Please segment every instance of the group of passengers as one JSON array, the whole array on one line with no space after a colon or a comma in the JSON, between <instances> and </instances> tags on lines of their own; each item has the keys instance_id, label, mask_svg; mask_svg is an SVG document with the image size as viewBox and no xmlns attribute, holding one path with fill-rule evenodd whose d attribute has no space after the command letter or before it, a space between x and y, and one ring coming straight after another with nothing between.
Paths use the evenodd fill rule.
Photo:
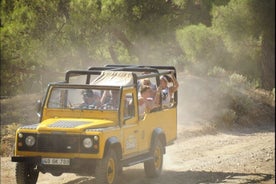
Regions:
<instances>
[{"instance_id":1,"label":"group of passengers","mask_svg":"<svg viewBox=\"0 0 276 184\"><path fill-rule=\"evenodd\" d=\"M140 86L140 92L138 101L139 105L139 115L143 115L145 112L149 112L155 108L160 107L160 101L163 107L170 107L173 96L173 95L177 90L179 85L173 73L172 72L170 76L166 75L161 76L160 79L160 85L157 87L153 84L151 82L148 78L142 79ZM170 82L172 85L168 86Z\"/></svg>"},{"instance_id":2,"label":"group of passengers","mask_svg":"<svg viewBox=\"0 0 276 184\"><path fill-rule=\"evenodd\" d=\"M177 90L179 85L173 73L169 75L164 75L160 77L160 85L157 87L155 84L151 83L150 79L146 78L140 81L139 90L138 100L139 108L139 115L143 115L145 113L149 112L155 108L160 107L161 103L163 107L170 107L173 95ZM83 102L80 106L81 109L92 109L101 107L103 109L118 109L119 102L118 99L119 95L119 91L117 90L104 91L103 94L97 94L91 90L83 90L82 96L83 94Z\"/></svg>"}]
</instances>

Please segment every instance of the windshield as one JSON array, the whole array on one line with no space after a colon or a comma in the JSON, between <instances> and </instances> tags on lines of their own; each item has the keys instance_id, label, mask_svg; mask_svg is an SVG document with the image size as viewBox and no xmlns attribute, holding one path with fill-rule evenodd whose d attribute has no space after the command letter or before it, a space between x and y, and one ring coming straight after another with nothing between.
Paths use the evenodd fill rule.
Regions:
<instances>
[{"instance_id":1,"label":"windshield","mask_svg":"<svg viewBox=\"0 0 276 184\"><path fill-rule=\"evenodd\" d=\"M108 89L100 90L102 89L84 88L73 88L57 87L53 87L50 91L49 99L48 100L47 107L51 109L85 109L90 110L94 109L103 110L118 110L119 104L119 89Z\"/></svg>"}]
</instances>

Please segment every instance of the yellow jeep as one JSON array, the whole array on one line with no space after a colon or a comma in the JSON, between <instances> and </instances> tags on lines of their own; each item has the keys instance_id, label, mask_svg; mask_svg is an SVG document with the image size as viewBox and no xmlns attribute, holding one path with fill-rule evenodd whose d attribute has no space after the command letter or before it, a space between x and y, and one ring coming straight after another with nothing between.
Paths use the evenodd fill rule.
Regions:
<instances>
[{"instance_id":1,"label":"yellow jeep","mask_svg":"<svg viewBox=\"0 0 276 184\"><path fill-rule=\"evenodd\" d=\"M118 183L118 177L124 167L144 162L144 169L147 177L156 177L161 174L163 162L163 154L165 154L165 147L173 143L177 134L177 92L172 96L171 105L166 107L160 106L142 115L138 114L139 110L138 100L140 83L142 79L150 79L152 83L158 86L160 81L160 76L166 74L172 74L176 75L175 68L171 66L146 66L124 65L107 65L103 67L92 67L87 70L73 70L66 72L65 82L50 83L43 101L40 104L40 123L21 127L16 131L15 152L11 159L16 162L16 183L32 184L37 182L39 172L44 173L48 172L55 176L59 176L63 173L75 173L79 175L95 176L95 184L113 184ZM93 96L92 104L86 104L85 99L89 94Z\"/></svg>"}]
</instances>

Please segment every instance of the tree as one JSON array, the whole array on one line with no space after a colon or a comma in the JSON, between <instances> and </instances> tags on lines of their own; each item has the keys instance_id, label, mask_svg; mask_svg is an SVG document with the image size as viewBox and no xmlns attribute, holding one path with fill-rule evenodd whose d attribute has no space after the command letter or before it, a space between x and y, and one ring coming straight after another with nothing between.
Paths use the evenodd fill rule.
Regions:
<instances>
[{"instance_id":1,"label":"tree","mask_svg":"<svg viewBox=\"0 0 276 184\"><path fill-rule=\"evenodd\" d=\"M253 17L255 20L253 26L253 31L254 35L259 36L261 39L261 57L259 61L261 68L262 86L266 89L270 89L275 88L275 1L273 0L260 1L256 0L251 0L253 1L248 1L248 4L250 12L254 15Z\"/></svg>"},{"instance_id":2,"label":"tree","mask_svg":"<svg viewBox=\"0 0 276 184\"><path fill-rule=\"evenodd\" d=\"M235 61L240 69L243 68L243 72L258 78L256 70L258 70L261 80L262 87L266 89L271 89L275 87L275 15L275 1L271 0L264 1L252 0L247 0L241 1L235 0L231 0L227 6L221 7L215 7L213 11L213 19L212 23L214 28L223 38L229 50L233 54ZM248 68L248 66L255 66L252 68Z\"/></svg>"},{"instance_id":3,"label":"tree","mask_svg":"<svg viewBox=\"0 0 276 184\"><path fill-rule=\"evenodd\" d=\"M27 0L16 1L10 0L3 0L1 3L1 75L1 95L5 95L9 96L14 95L20 92L30 92L30 86L37 80L39 80L39 73L52 71L49 69L45 70L45 66L52 64L46 62L51 60L51 55L49 52L53 46L53 42L57 28L56 26L60 19L59 14L55 11L58 4L58 1L35 1L35 2ZM54 75L48 73L49 77Z\"/></svg>"},{"instance_id":4,"label":"tree","mask_svg":"<svg viewBox=\"0 0 276 184\"><path fill-rule=\"evenodd\" d=\"M207 27L202 24L198 24L200 25L195 25L187 26L181 29L177 30L177 39L182 49L186 52L185 60L189 63L193 63L193 65L201 65L201 71L197 71L203 74L207 74L208 70L212 69L215 66L219 66L228 69L232 69L232 66L229 64L231 60L231 55L228 51L223 41L218 34L211 29L211 27Z\"/></svg>"},{"instance_id":5,"label":"tree","mask_svg":"<svg viewBox=\"0 0 276 184\"><path fill-rule=\"evenodd\" d=\"M275 2L268 1L259 7L263 10L254 15L259 2L255 0L237 1L221 0L162 0L96 0L92 1L84 0L51 0L47 1L41 0L34 1L30 0L1 0L1 95L9 95L27 91L33 80L42 80L37 78L45 78L49 81L56 80L60 73L72 68L86 68L90 66L101 65L109 63L156 64L174 64L181 63L183 58L191 58L192 52L197 60L203 60L208 58L208 62L219 65L226 62L219 55L230 53L234 56L226 56L239 63L241 57L249 63L258 60L263 69L262 75L264 82L270 75L268 70L273 57L267 62L267 57L271 55L275 43L270 40L273 29L260 17L266 17L265 11L271 12L268 5ZM175 37L178 29L185 30L182 35L192 35L186 39L198 39L196 43L188 45L186 40L179 42L180 37ZM241 25L246 29L245 33L234 25ZM245 17L251 17L249 24L243 21ZM242 42L255 47L242 47ZM254 16L258 16L258 21L254 22ZM219 6L212 12L214 5ZM240 35L239 39L235 38L235 34ZM186 27L193 24L198 26ZM192 32L199 34L193 36ZM262 25L261 29L256 25ZM210 44L204 46L205 42Z\"/></svg>"}]
</instances>

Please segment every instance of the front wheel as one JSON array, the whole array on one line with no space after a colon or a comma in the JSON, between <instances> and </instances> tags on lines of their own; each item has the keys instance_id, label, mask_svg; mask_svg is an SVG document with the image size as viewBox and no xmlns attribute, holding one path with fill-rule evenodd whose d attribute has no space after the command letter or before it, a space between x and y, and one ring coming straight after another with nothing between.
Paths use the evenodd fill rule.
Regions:
<instances>
[{"instance_id":1,"label":"front wheel","mask_svg":"<svg viewBox=\"0 0 276 184\"><path fill-rule=\"evenodd\" d=\"M118 181L119 165L117 155L113 149L109 149L108 151L102 160L99 160L96 167L95 176L96 184L116 184Z\"/></svg>"},{"instance_id":2,"label":"front wheel","mask_svg":"<svg viewBox=\"0 0 276 184\"><path fill-rule=\"evenodd\" d=\"M39 172L36 168L36 165L34 164L30 164L21 162L17 162L19 163L16 163L16 180L17 184L34 184L36 183L38 178Z\"/></svg>"},{"instance_id":3,"label":"front wheel","mask_svg":"<svg viewBox=\"0 0 276 184\"><path fill-rule=\"evenodd\" d=\"M152 159L148 161L144 162L144 168L146 175L146 176L151 178L156 177L160 175L162 171L163 161L163 157L164 151L163 146L159 139L156 139L153 145L152 149L152 153L153 159Z\"/></svg>"}]
</instances>

